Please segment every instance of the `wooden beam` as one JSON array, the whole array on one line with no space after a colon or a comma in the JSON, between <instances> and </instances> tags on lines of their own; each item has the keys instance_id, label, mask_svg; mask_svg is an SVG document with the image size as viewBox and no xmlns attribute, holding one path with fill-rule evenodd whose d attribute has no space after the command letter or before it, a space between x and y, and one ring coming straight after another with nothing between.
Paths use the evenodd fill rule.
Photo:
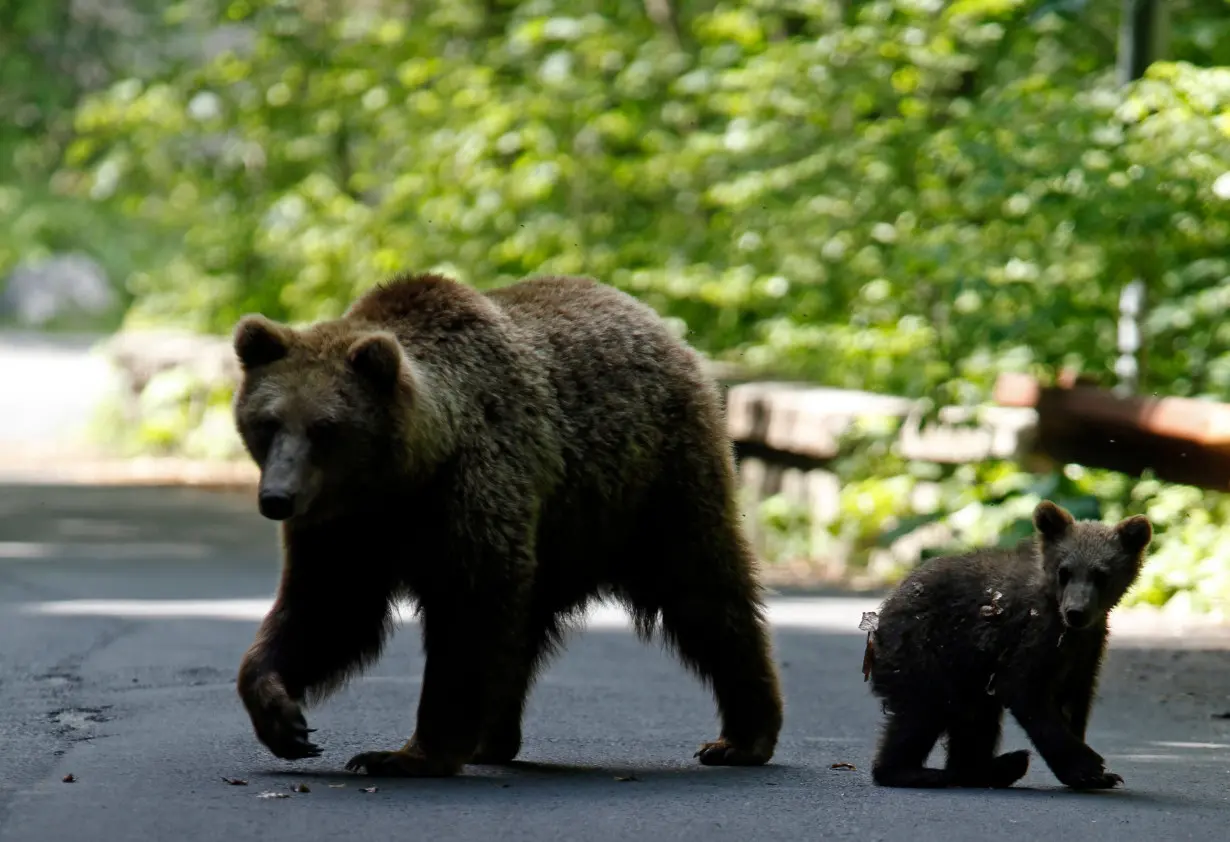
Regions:
<instances>
[{"instance_id":1,"label":"wooden beam","mask_svg":"<svg viewBox=\"0 0 1230 842\"><path fill-rule=\"evenodd\" d=\"M1149 469L1162 480L1217 490L1230 490L1230 405L1218 402L1175 397L1155 398L1117 396L1108 390L1088 386L1044 387L1027 375L1002 375L995 387L995 399L1006 406L1034 406L1038 414L1038 445L1046 454L1059 461L1115 470L1137 476Z\"/></svg>"},{"instance_id":2,"label":"wooden beam","mask_svg":"<svg viewBox=\"0 0 1230 842\"><path fill-rule=\"evenodd\" d=\"M936 421L923 427L920 422L921 403L910 399L857 391L815 387L796 383L758 382L735 385L727 392L727 424L738 453L802 467L809 464L816 468L839 455L842 437L862 419L887 418L903 420L897 443L898 452L906 459L953 464L1024 456L1032 445L1037 413L1028 408L990 407L980 408L942 407Z\"/></svg>"}]
</instances>

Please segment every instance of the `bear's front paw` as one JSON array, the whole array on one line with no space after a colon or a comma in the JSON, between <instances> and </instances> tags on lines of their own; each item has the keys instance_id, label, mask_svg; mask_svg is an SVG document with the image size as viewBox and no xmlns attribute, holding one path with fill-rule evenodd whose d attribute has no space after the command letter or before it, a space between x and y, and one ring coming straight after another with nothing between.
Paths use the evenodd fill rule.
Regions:
<instances>
[{"instance_id":1,"label":"bear's front paw","mask_svg":"<svg viewBox=\"0 0 1230 842\"><path fill-rule=\"evenodd\" d=\"M718 766L757 766L766 764L772 757L772 748L760 741L744 746L736 745L723 736L717 740L703 744L694 755L703 765Z\"/></svg>"},{"instance_id":2,"label":"bear's front paw","mask_svg":"<svg viewBox=\"0 0 1230 842\"><path fill-rule=\"evenodd\" d=\"M413 745L396 751L378 751L364 752L354 756L346 763L346 770L353 772L364 771L367 775L377 777L446 777L454 775L461 770L462 763L430 757Z\"/></svg>"},{"instance_id":3,"label":"bear's front paw","mask_svg":"<svg viewBox=\"0 0 1230 842\"><path fill-rule=\"evenodd\" d=\"M1091 750L1088 757L1084 757L1066 767L1056 771L1056 775L1064 785L1077 790L1110 789L1124 782L1122 777L1105 769L1103 758Z\"/></svg>"},{"instance_id":4,"label":"bear's front paw","mask_svg":"<svg viewBox=\"0 0 1230 842\"><path fill-rule=\"evenodd\" d=\"M318 757L322 750L308 739L315 729L308 728L300 705L289 697L277 681L265 681L258 683L244 695L244 701L257 737L277 757L287 760L295 760Z\"/></svg>"}]
</instances>

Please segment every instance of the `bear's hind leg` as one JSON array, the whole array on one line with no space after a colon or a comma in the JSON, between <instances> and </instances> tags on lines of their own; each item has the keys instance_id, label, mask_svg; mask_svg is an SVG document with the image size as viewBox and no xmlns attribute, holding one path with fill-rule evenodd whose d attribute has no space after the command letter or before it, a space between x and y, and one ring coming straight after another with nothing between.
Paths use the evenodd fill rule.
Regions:
<instances>
[{"instance_id":1,"label":"bear's hind leg","mask_svg":"<svg viewBox=\"0 0 1230 842\"><path fill-rule=\"evenodd\" d=\"M763 765L773 758L783 720L783 702L752 551L741 529L733 463L718 402L690 395L680 402L671 447L659 454L656 485L644 501L639 527L623 549L611 584L630 609L643 637L660 622L664 639L713 692L721 720L720 738L701 746L696 755L704 765Z\"/></svg>"},{"instance_id":2,"label":"bear's hind leg","mask_svg":"<svg viewBox=\"0 0 1230 842\"><path fill-rule=\"evenodd\" d=\"M1029 752L1024 750L995 755L1002 732L1002 707L989 704L965 708L951 716L947 725L947 758L946 769L952 786L978 788L1009 788L1028 772Z\"/></svg>"},{"instance_id":3,"label":"bear's hind leg","mask_svg":"<svg viewBox=\"0 0 1230 842\"><path fill-rule=\"evenodd\" d=\"M702 745L696 755L704 765L763 765L773 757L783 719L783 703L758 587L753 579L751 555L732 526L716 523L703 540L687 543L659 540L656 546L643 552L640 560L649 562L639 587L620 589L641 629L648 631L660 615L662 634L682 659L713 691L722 724L719 739ZM675 533L691 541L699 534L685 530Z\"/></svg>"},{"instance_id":4,"label":"bear's hind leg","mask_svg":"<svg viewBox=\"0 0 1230 842\"><path fill-rule=\"evenodd\" d=\"M944 721L936 712L922 708L910 708L901 712L890 713L873 765L872 778L877 785L888 787L937 788L950 786L950 776L946 770L927 768L924 764L943 731Z\"/></svg>"}]
</instances>

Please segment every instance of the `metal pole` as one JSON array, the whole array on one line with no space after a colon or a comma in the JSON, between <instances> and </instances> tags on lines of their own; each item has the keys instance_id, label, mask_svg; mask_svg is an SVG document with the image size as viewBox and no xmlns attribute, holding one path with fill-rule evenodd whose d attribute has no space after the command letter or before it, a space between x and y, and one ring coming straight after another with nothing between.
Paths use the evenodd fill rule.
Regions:
<instances>
[{"instance_id":1,"label":"metal pole","mask_svg":"<svg viewBox=\"0 0 1230 842\"><path fill-rule=\"evenodd\" d=\"M1117 70L1119 84L1127 84L1143 76L1149 65L1165 54L1169 38L1169 19L1167 5L1163 0L1123 0L1119 37Z\"/></svg>"},{"instance_id":2,"label":"metal pole","mask_svg":"<svg viewBox=\"0 0 1230 842\"><path fill-rule=\"evenodd\" d=\"M1142 77L1150 65L1165 54L1169 38L1169 24L1166 0L1123 0L1118 49L1117 73L1119 85L1126 85ZM1119 354L1114 369L1119 381L1115 391L1124 396L1136 394L1143 372L1143 343L1140 325L1145 311L1146 279L1136 278L1123 287L1119 301L1118 348Z\"/></svg>"}]
</instances>

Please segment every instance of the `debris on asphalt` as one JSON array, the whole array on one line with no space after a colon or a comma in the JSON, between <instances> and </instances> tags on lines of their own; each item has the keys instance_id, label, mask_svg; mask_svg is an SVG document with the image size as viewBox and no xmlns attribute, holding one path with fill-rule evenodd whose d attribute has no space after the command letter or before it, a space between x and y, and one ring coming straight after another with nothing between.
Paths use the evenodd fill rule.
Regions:
<instances>
[{"instance_id":1,"label":"debris on asphalt","mask_svg":"<svg viewBox=\"0 0 1230 842\"><path fill-rule=\"evenodd\" d=\"M614 780L621 782L638 782L641 780L633 774L625 776L616 776Z\"/></svg>"},{"instance_id":2,"label":"debris on asphalt","mask_svg":"<svg viewBox=\"0 0 1230 842\"><path fill-rule=\"evenodd\" d=\"M1216 719L1226 719L1230 720L1230 711L1224 711L1226 712L1215 713L1211 714L1211 718Z\"/></svg>"},{"instance_id":3,"label":"debris on asphalt","mask_svg":"<svg viewBox=\"0 0 1230 842\"><path fill-rule=\"evenodd\" d=\"M865 683L869 678L872 669L875 655L872 635L878 629L878 612L862 612L859 629L868 632L862 666L862 671Z\"/></svg>"},{"instance_id":4,"label":"debris on asphalt","mask_svg":"<svg viewBox=\"0 0 1230 842\"><path fill-rule=\"evenodd\" d=\"M259 794L255 797L263 799L283 799L292 797L288 794L290 793L267 791Z\"/></svg>"},{"instance_id":5,"label":"debris on asphalt","mask_svg":"<svg viewBox=\"0 0 1230 842\"><path fill-rule=\"evenodd\" d=\"M299 783L291 787L293 792L302 793L308 793L311 791L308 785L303 783Z\"/></svg>"},{"instance_id":6,"label":"debris on asphalt","mask_svg":"<svg viewBox=\"0 0 1230 842\"><path fill-rule=\"evenodd\" d=\"M852 764L847 762L840 762L831 764L830 768L836 770L844 770L855 771L856 767Z\"/></svg>"},{"instance_id":7,"label":"debris on asphalt","mask_svg":"<svg viewBox=\"0 0 1230 842\"><path fill-rule=\"evenodd\" d=\"M77 781L74 775L70 773L66 775L62 778L62 783L72 783Z\"/></svg>"},{"instance_id":8,"label":"debris on asphalt","mask_svg":"<svg viewBox=\"0 0 1230 842\"><path fill-rule=\"evenodd\" d=\"M331 783L332 784L328 784L329 788L342 788L346 787L346 783L339 783L335 784Z\"/></svg>"},{"instance_id":9,"label":"debris on asphalt","mask_svg":"<svg viewBox=\"0 0 1230 842\"><path fill-rule=\"evenodd\" d=\"M364 793L375 793L379 791L377 786L373 786L367 787L361 789L360 791Z\"/></svg>"},{"instance_id":10,"label":"debris on asphalt","mask_svg":"<svg viewBox=\"0 0 1230 842\"><path fill-rule=\"evenodd\" d=\"M248 786L248 781L244 779L223 776L222 779L224 783L233 786Z\"/></svg>"}]
</instances>

